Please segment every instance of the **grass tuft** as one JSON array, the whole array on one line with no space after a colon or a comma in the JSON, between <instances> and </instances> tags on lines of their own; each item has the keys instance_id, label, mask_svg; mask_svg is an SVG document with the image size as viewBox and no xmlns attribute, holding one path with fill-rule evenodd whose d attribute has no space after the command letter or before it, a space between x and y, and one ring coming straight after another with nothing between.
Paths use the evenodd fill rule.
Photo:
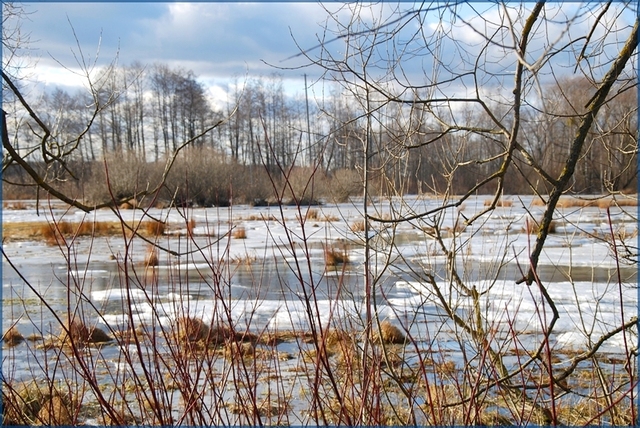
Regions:
<instances>
[{"instance_id":1,"label":"grass tuft","mask_svg":"<svg viewBox=\"0 0 640 428\"><path fill-rule=\"evenodd\" d=\"M349 258L346 252L341 250L327 247L325 247L324 252L325 264L328 266L335 266L341 264L345 264L349 263Z\"/></svg>"},{"instance_id":2,"label":"grass tuft","mask_svg":"<svg viewBox=\"0 0 640 428\"><path fill-rule=\"evenodd\" d=\"M388 320L384 320L380 323L379 330L376 335L376 340L382 343L387 344L402 344L406 342L406 338L404 334L401 329L394 325Z\"/></svg>"},{"instance_id":3,"label":"grass tuft","mask_svg":"<svg viewBox=\"0 0 640 428\"><path fill-rule=\"evenodd\" d=\"M246 229L242 226L238 226L233 229L232 233L232 237L235 239L245 239L247 238Z\"/></svg>"},{"instance_id":4,"label":"grass tuft","mask_svg":"<svg viewBox=\"0 0 640 428\"><path fill-rule=\"evenodd\" d=\"M160 236L164 234L166 229L166 223L156 220L149 220L143 222L141 226L142 226L142 230L146 235L151 236Z\"/></svg>"},{"instance_id":5,"label":"grass tuft","mask_svg":"<svg viewBox=\"0 0 640 428\"><path fill-rule=\"evenodd\" d=\"M353 222L350 226L350 230L353 232L364 232L365 228L365 220L360 220Z\"/></svg>"},{"instance_id":6,"label":"grass tuft","mask_svg":"<svg viewBox=\"0 0 640 428\"><path fill-rule=\"evenodd\" d=\"M16 326L14 325L7 330L2 337L3 343L11 347L15 346L21 343L25 340L22 334L18 330Z\"/></svg>"}]
</instances>

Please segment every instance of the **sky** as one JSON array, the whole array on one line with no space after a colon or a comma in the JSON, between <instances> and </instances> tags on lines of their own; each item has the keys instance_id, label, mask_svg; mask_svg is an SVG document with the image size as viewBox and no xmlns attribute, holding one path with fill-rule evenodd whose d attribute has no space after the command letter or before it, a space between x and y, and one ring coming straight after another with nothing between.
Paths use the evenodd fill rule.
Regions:
<instances>
[{"instance_id":1,"label":"sky","mask_svg":"<svg viewBox=\"0 0 640 428\"><path fill-rule=\"evenodd\" d=\"M295 90L304 90L304 74L314 74L313 69L280 70L276 67L294 67L300 64L301 59L283 60L299 52L296 42L302 47L317 45L317 33L321 32L327 13L319 4L311 2L297 3L109 3L24 3L29 18L22 21L21 33L29 36L31 59L37 66L39 80L50 85L72 86L81 84L82 79L60 66L77 69L80 55L90 64L98 55L98 65L117 59L120 65L128 65L136 61L146 65L159 62L193 71L203 83L210 85L223 85L235 77L241 80L247 75L258 76L280 72Z\"/></svg>"},{"instance_id":2,"label":"sky","mask_svg":"<svg viewBox=\"0 0 640 428\"><path fill-rule=\"evenodd\" d=\"M78 57L90 64L97 57L97 65L105 64L117 58L118 64L127 66L137 61L146 66L158 62L192 71L213 92L224 92L229 85L248 76L266 76L276 72L282 74L287 92L304 93L304 74L308 74L310 90L322 91L321 85L312 85L321 75L321 70L311 67L299 68L306 60L302 57L284 60L316 45L324 37L331 39L332 35L323 35L324 25L333 25L329 13L343 17L342 22L349 22L351 4L335 1L320 4L315 2L271 2L243 3L233 2L165 3L148 2L56 3L43 2L23 3L27 16L22 22L21 32L30 39L29 52L37 70L36 77L43 85L82 86L83 80L70 71L78 68ZM482 16L480 28L495 17L498 9L490 9L486 2L459 6L461 14L472 9L476 18ZM451 29L457 40L466 42L468 50L481 45L482 37L459 23ZM539 52L557 34L564 37L562 16L555 16L560 25L557 31L549 27L549 39L539 39ZM429 73L429 56L417 57L415 70L419 77ZM432 30L441 25L435 12L422 22L423 28ZM404 10L411 8L412 3L402 2L398 4L386 3L382 7ZM339 39L329 47L339 53L344 46ZM579 26L572 31L583 34L588 30ZM442 55L452 55L446 47L438 52ZM454 58L448 65L457 68ZM495 64L501 61L498 51ZM627 19L619 16L618 21Z\"/></svg>"}]
</instances>

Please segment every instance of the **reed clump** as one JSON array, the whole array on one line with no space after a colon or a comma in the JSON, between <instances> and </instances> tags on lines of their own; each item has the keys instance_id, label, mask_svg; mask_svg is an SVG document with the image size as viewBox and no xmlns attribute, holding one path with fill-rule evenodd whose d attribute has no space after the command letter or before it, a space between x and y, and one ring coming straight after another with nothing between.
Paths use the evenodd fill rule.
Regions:
<instances>
[{"instance_id":1,"label":"reed clump","mask_svg":"<svg viewBox=\"0 0 640 428\"><path fill-rule=\"evenodd\" d=\"M45 402L41 407L36 418L36 424L46 426L70 426L73 422L73 418L70 409L70 402L62 398L59 394L55 394Z\"/></svg>"},{"instance_id":2,"label":"reed clump","mask_svg":"<svg viewBox=\"0 0 640 428\"><path fill-rule=\"evenodd\" d=\"M190 235L193 234L194 230L196 227L196 222L195 218L191 217L188 221L186 226L188 234Z\"/></svg>"},{"instance_id":3,"label":"reed clump","mask_svg":"<svg viewBox=\"0 0 640 428\"><path fill-rule=\"evenodd\" d=\"M540 230L540 222L530 217L529 217L525 223L524 232L530 235L537 235ZM557 233L557 222L553 219L548 226L547 233L552 234Z\"/></svg>"},{"instance_id":4,"label":"reed clump","mask_svg":"<svg viewBox=\"0 0 640 428\"><path fill-rule=\"evenodd\" d=\"M333 248L325 247L324 252L325 265L330 266L336 266L342 264L349 264L349 259L348 255L346 251Z\"/></svg>"},{"instance_id":5,"label":"reed clump","mask_svg":"<svg viewBox=\"0 0 640 428\"><path fill-rule=\"evenodd\" d=\"M42 382L34 380L29 381L12 386L4 384L2 389L3 409L3 426L14 426L18 425L27 426L43 425L52 426L68 426L73 424L72 400L65 394L59 391L57 387L46 382Z\"/></svg>"},{"instance_id":6,"label":"reed clump","mask_svg":"<svg viewBox=\"0 0 640 428\"><path fill-rule=\"evenodd\" d=\"M365 220L357 220L359 221L354 221L350 226L350 230L353 232L364 232L365 230Z\"/></svg>"},{"instance_id":7,"label":"reed clump","mask_svg":"<svg viewBox=\"0 0 640 428\"><path fill-rule=\"evenodd\" d=\"M231 235L235 239L246 239L247 235L245 227L241 225L234 228Z\"/></svg>"},{"instance_id":8,"label":"reed clump","mask_svg":"<svg viewBox=\"0 0 640 428\"><path fill-rule=\"evenodd\" d=\"M513 201L507 199L501 198L496 202L496 207L512 207L513 205ZM486 207L490 207L493 203L493 199L486 199L483 204Z\"/></svg>"},{"instance_id":9,"label":"reed clump","mask_svg":"<svg viewBox=\"0 0 640 428\"><path fill-rule=\"evenodd\" d=\"M111 342L113 339L102 330L99 328L94 326L90 328L83 321L74 318L72 321L67 323L66 327L63 327L58 337L59 346L65 346L75 345L81 347L88 344L98 344Z\"/></svg>"},{"instance_id":10,"label":"reed clump","mask_svg":"<svg viewBox=\"0 0 640 428\"><path fill-rule=\"evenodd\" d=\"M161 236L165 233L167 224L158 220L148 220L141 223L141 230L148 236L155 236L153 237Z\"/></svg>"},{"instance_id":11,"label":"reed clump","mask_svg":"<svg viewBox=\"0 0 640 428\"><path fill-rule=\"evenodd\" d=\"M150 245L147 249L144 261L145 266L150 267L158 266L159 264L159 259L158 252L155 247L151 246Z\"/></svg>"},{"instance_id":12,"label":"reed clump","mask_svg":"<svg viewBox=\"0 0 640 428\"><path fill-rule=\"evenodd\" d=\"M402 344L406 343L406 339L405 335L400 328L394 325L388 320L384 320L379 323L379 328L376 332L375 337L376 341L385 344Z\"/></svg>"},{"instance_id":13,"label":"reed clump","mask_svg":"<svg viewBox=\"0 0 640 428\"><path fill-rule=\"evenodd\" d=\"M2 337L3 343L11 347L15 346L25 341L25 339L21 333L20 333L15 325L13 325L6 331Z\"/></svg>"}]
</instances>

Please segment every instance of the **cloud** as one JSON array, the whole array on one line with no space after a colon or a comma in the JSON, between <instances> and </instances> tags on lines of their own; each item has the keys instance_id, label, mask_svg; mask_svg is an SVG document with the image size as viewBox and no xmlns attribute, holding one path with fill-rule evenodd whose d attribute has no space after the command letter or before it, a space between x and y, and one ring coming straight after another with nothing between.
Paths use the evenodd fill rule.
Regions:
<instances>
[{"instance_id":1,"label":"cloud","mask_svg":"<svg viewBox=\"0 0 640 428\"><path fill-rule=\"evenodd\" d=\"M191 69L198 74L210 77L226 77L246 74L268 74L276 71L264 63L277 64L284 58L296 53L298 49L291 35L292 32L303 46L316 43L315 33L326 13L320 6L311 3L62 3L40 3L32 5L32 14L23 23L23 29L31 34L33 51L43 66L56 67L56 60L69 67L75 67L80 45L86 61L92 61L100 44L98 64L105 64L117 56L120 64L129 64L134 61L149 64L160 62Z\"/></svg>"}]
</instances>

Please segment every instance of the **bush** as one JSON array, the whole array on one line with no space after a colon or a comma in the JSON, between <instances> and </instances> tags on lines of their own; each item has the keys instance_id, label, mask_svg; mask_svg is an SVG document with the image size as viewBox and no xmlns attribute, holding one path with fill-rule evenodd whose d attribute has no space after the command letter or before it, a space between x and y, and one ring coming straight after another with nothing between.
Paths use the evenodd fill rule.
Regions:
<instances>
[{"instance_id":1,"label":"bush","mask_svg":"<svg viewBox=\"0 0 640 428\"><path fill-rule=\"evenodd\" d=\"M329 179L328 188L328 195L335 203L346 202L350 197L354 196L361 195L363 190L362 178L361 174L357 171L349 169L340 169L333 171Z\"/></svg>"}]
</instances>

